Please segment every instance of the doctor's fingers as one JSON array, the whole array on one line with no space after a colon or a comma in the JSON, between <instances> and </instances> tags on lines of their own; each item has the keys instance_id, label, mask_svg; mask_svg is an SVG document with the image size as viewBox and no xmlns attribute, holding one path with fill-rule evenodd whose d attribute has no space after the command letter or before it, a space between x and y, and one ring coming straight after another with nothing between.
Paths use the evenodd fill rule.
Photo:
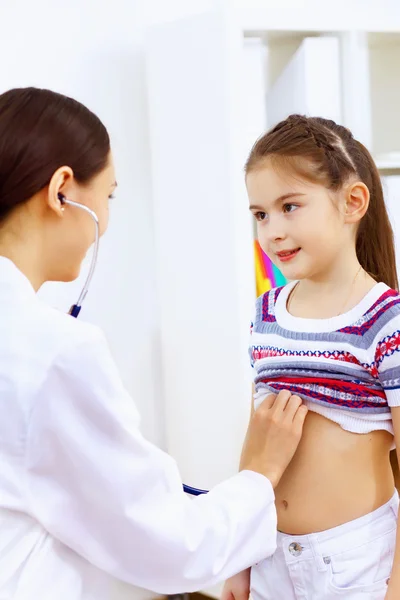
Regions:
<instances>
[{"instance_id":1,"label":"doctor's fingers","mask_svg":"<svg viewBox=\"0 0 400 600\"><path fill-rule=\"evenodd\" d=\"M277 394L271 394L266 397L259 406L255 412L256 416L257 414L259 418L264 418L268 420L272 419L280 421L283 419L283 414L286 406L291 396L290 392L286 390L283 390Z\"/></svg>"},{"instance_id":2,"label":"doctor's fingers","mask_svg":"<svg viewBox=\"0 0 400 600\"><path fill-rule=\"evenodd\" d=\"M279 418L283 418L285 410L286 410L291 398L291 393L287 390L281 390L277 395L271 407L270 406L270 411L274 417Z\"/></svg>"},{"instance_id":3,"label":"doctor's fingers","mask_svg":"<svg viewBox=\"0 0 400 600\"><path fill-rule=\"evenodd\" d=\"M273 407L276 399L277 398L277 394L273 393L271 393L263 400L257 410L266 411L267 411Z\"/></svg>"},{"instance_id":4,"label":"doctor's fingers","mask_svg":"<svg viewBox=\"0 0 400 600\"><path fill-rule=\"evenodd\" d=\"M293 395L287 390L282 390L276 397L270 409L266 411L267 420L269 419L276 423L281 423L287 426L291 426L294 425L296 432L301 431L306 415L308 411L301 398L297 395Z\"/></svg>"},{"instance_id":5,"label":"doctor's fingers","mask_svg":"<svg viewBox=\"0 0 400 600\"><path fill-rule=\"evenodd\" d=\"M290 423L294 421L298 412L301 407L306 408L302 400L299 396L295 395L291 395L285 407L283 417L284 420L290 422Z\"/></svg>"}]
</instances>

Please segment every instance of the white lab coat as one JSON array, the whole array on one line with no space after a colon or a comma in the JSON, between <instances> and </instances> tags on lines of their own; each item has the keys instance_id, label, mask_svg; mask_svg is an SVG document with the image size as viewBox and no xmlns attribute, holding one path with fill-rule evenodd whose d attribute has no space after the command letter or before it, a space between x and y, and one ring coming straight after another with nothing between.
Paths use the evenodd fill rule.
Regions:
<instances>
[{"instance_id":1,"label":"white lab coat","mask_svg":"<svg viewBox=\"0 0 400 600\"><path fill-rule=\"evenodd\" d=\"M192 500L183 493L180 475L173 459L143 438L139 430L139 418L135 405L123 386L101 330L53 309L39 300L29 282L10 260L0 256L0 600L100 600L108 598L108 584L114 578L161 593L188 592L212 585L271 554L275 550L276 520L273 491L269 481L260 474L243 472L222 483L205 496Z\"/></svg>"}]
</instances>

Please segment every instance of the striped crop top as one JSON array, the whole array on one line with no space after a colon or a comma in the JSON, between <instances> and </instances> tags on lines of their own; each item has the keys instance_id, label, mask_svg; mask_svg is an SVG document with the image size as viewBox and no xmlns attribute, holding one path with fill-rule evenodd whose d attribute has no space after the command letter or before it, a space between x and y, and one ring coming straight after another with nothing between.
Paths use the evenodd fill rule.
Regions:
<instances>
[{"instance_id":1,"label":"striped crop top","mask_svg":"<svg viewBox=\"0 0 400 600\"><path fill-rule=\"evenodd\" d=\"M307 319L292 316L286 309L287 299L296 282L292 282L285 286L269 291L257 299L255 320L252 324L249 353L254 371L255 395L255 409L259 405L266 394L286 389L300 396L309 409L341 425L344 429L358 434L383 429L394 435L390 408L400 406L400 295L383 283L376 284L357 306L346 313L330 319Z\"/></svg>"}]
</instances>

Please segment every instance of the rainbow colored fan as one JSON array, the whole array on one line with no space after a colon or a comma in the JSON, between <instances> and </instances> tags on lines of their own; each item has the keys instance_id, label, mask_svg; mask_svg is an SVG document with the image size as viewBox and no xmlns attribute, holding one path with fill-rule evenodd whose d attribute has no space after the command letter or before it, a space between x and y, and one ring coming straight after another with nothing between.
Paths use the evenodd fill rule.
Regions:
<instances>
[{"instance_id":1,"label":"rainbow colored fan","mask_svg":"<svg viewBox=\"0 0 400 600\"><path fill-rule=\"evenodd\" d=\"M256 278L256 285L257 297L263 294L273 288L283 286L288 282L280 271L271 261L262 249L257 239L254 243Z\"/></svg>"}]
</instances>

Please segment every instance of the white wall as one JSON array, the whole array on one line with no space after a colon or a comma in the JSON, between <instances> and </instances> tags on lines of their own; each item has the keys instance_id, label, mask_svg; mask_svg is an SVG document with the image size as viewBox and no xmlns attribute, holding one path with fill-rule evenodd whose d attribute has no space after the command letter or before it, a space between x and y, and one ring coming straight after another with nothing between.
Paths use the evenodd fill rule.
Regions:
<instances>
[{"instance_id":1,"label":"white wall","mask_svg":"<svg viewBox=\"0 0 400 600\"><path fill-rule=\"evenodd\" d=\"M245 156L238 157L239 142L231 124L241 122L236 102L238 86L234 81L242 65L234 58L238 47L240 57L243 41L240 33L234 42L229 33L228 19L218 9L158 28L150 39L148 54L149 89L157 258L161 306L161 321L168 451L176 458L187 483L207 489L237 471L241 446L250 409L250 386L247 350L249 325L255 301L252 261L252 231L242 172Z\"/></svg>"},{"instance_id":2,"label":"white wall","mask_svg":"<svg viewBox=\"0 0 400 600\"><path fill-rule=\"evenodd\" d=\"M0 71L0 91L17 86L43 86L71 95L86 104L103 119L110 132L115 155L119 187L111 208L110 228L102 243L97 273L80 318L96 322L105 330L125 384L135 399L143 418L142 430L152 440L163 446L163 423L154 416L162 411L158 330L158 306L155 291L154 256L147 114L142 43L147 19L151 17L148 3L136 0L114 0L110 2L71 0L67 3L56 0L1 2ZM66 310L75 299L77 286L59 284L43 290L44 296ZM155 595L146 592L126 589L126 598L147 598Z\"/></svg>"}]
</instances>

